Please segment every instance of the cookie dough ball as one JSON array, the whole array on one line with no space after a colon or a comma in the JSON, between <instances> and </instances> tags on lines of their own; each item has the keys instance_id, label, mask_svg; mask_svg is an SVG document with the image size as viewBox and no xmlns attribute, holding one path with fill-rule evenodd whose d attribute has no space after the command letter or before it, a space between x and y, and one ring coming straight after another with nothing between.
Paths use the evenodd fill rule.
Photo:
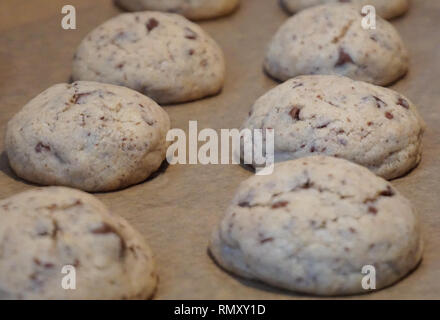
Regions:
<instances>
[{"instance_id":1,"label":"cookie dough ball","mask_svg":"<svg viewBox=\"0 0 440 320\"><path fill-rule=\"evenodd\" d=\"M229 14L237 8L239 4L239 0L115 0L115 3L123 8L130 11L138 11L151 10L172 12L180 14L191 20L209 19Z\"/></svg>"},{"instance_id":2,"label":"cookie dough ball","mask_svg":"<svg viewBox=\"0 0 440 320\"><path fill-rule=\"evenodd\" d=\"M272 39L267 51L264 66L268 74L277 79L283 81L299 75L312 74L332 74L343 75L356 80L360 80L380 85L390 84L405 75L408 69L409 59L407 51L398 33L390 23L377 16L376 29L364 29L360 23L363 17L358 9L351 5L334 4L314 7L303 11L287 20L280 28Z\"/></svg>"},{"instance_id":3,"label":"cookie dough ball","mask_svg":"<svg viewBox=\"0 0 440 320\"><path fill-rule=\"evenodd\" d=\"M360 8L367 5L371 5L375 7L376 13L385 19L390 19L399 16L403 14L408 10L409 6L409 0L280 0L281 5L290 13L294 13L307 8L323 4L332 3L350 3Z\"/></svg>"},{"instance_id":4,"label":"cookie dough ball","mask_svg":"<svg viewBox=\"0 0 440 320\"><path fill-rule=\"evenodd\" d=\"M167 146L166 135L170 127L170 121L166 112L151 99L127 88L92 82L76 82L72 84L58 84L51 87L26 104L21 111L10 120L7 126L5 145L10 165L18 176L29 181L45 185L64 185L88 191L108 191L123 188L143 181L159 168L166 155Z\"/></svg>"},{"instance_id":5,"label":"cookie dough ball","mask_svg":"<svg viewBox=\"0 0 440 320\"><path fill-rule=\"evenodd\" d=\"M318 154L339 157L355 162L368 168L375 173L387 179L396 178L406 173L420 162L422 150L422 141L425 125L418 113L416 106L408 99L395 91L363 82L356 81L343 77L321 75L323 76L303 76L292 79L274 88L257 100L251 110L250 115L241 128L256 129L272 128L274 133L274 145L275 161L284 161Z\"/></svg>"},{"instance_id":6,"label":"cookie dough ball","mask_svg":"<svg viewBox=\"0 0 440 320\"><path fill-rule=\"evenodd\" d=\"M114 84L128 87L145 94L160 104L183 102L198 99L218 93L223 85L225 74L225 63L222 51L215 41L197 25L178 15L156 12L125 13L111 19L95 29L82 41L74 56L73 69L73 79L95 81Z\"/></svg>"},{"instance_id":7,"label":"cookie dough ball","mask_svg":"<svg viewBox=\"0 0 440 320\"><path fill-rule=\"evenodd\" d=\"M330 157L316 156L277 164L272 175L252 177L242 183L224 218L213 234L210 249L213 256L223 268L241 276L261 281L274 286L308 294L329 295L343 295L369 292L362 288L362 266L374 266L376 271L376 289L380 289L396 282L416 267L422 256L422 245L418 216L408 200L401 195L386 181L362 167L344 160Z\"/></svg>"},{"instance_id":8,"label":"cookie dough ball","mask_svg":"<svg viewBox=\"0 0 440 320\"><path fill-rule=\"evenodd\" d=\"M151 251L140 234L136 231L122 218L109 212L105 206L93 196L77 190L61 187L47 187L24 192L0 201L0 299L145 299L151 297L156 287L157 277ZM75 290L63 288L63 285L75 285ZM77 280L72 284L73 272Z\"/></svg>"}]
</instances>

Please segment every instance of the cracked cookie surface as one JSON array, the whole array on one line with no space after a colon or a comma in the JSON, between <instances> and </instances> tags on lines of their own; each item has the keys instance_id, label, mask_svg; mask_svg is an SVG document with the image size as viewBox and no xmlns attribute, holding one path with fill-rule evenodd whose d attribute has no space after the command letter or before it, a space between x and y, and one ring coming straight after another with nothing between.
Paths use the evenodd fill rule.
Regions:
<instances>
[{"instance_id":1,"label":"cracked cookie surface","mask_svg":"<svg viewBox=\"0 0 440 320\"><path fill-rule=\"evenodd\" d=\"M132 11L142 11L146 10L165 11L180 14L191 20L209 19L223 16L232 12L239 6L239 0L115 0L115 3L127 10Z\"/></svg>"},{"instance_id":2,"label":"cracked cookie surface","mask_svg":"<svg viewBox=\"0 0 440 320\"><path fill-rule=\"evenodd\" d=\"M364 265L373 265L376 270L376 288L380 289L399 280L416 267L421 258L423 249L418 216L408 200L392 187L390 183L360 166L342 159L320 156L313 156L276 164L273 175L251 177L241 183L235 196L225 215L212 235L210 250L216 261L227 270L244 277L258 280L274 286L304 293L323 295L341 295L367 292L360 286L364 276L361 272Z\"/></svg>"},{"instance_id":3,"label":"cracked cookie surface","mask_svg":"<svg viewBox=\"0 0 440 320\"><path fill-rule=\"evenodd\" d=\"M6 132L5 147L11 167L18 176L29 181L45 185L64 185L88 191L107 191L123 188L143 181L159 168L165 157L168 144L165 139L167 133L170 128L170 121L166 112L151 99L130 89L107 84L80 81L72 84L58 84L51 87L30 101L8 123Z\"/></svg>"},{"instance_id":4,"label":"cracked cookie surface","mask_svg":"<svg viewBox=\"0 0 440 320\"><path fill-rule=\"evenodd\" d=\"M113 214L99 201L95 197L80 191L63 187L48 187L35 189L18 194L0 201L0 299L145 299L151 297L157 285L157 278L152 253L142 236L121 217ZM72 275L71 269L68 273L62 273L64 265L75 267L76 285L75 290L62 289L63 276Z\"/></svg>"},{"instance_id":5,"label":"cracked cookie surface","mask_svg":"<svg viewBox=\"0 0 440 320\"><path fill-rule=\"evenodd\" d=\"M416 106L407 98L393 90L339 76L316 75L296 77L272 89L256 101L242 127L250 129L273 129L275 161L282 161L320 154L343 158L365 166L375 173L387 179L396 178L406 173L420 162L422 150L422 139L425 128L424 122L418 113Z\"/></svg>"},{"instance_id":6,"label":"cracked cookie surface","mask_svg":"<svg viewBox=\"0 0 440 320\"><path fill-rule=\"evenodd\" d=\"M363 16L357 8L348 4L329 4L315 7L302 11L289 19L281 26L271 41L267 50L264 66L268 74L277 79L283 81L299 75L314 74L320 74L341 75L379 85L387 85L404 76L408 70L409 60L408 54L403 42L394 27L388 22L377 16L376 29L364 29L361 24Z\"/></svg>"},{"instance_id":7,"label":"cracked cookie surface","mask_svg":"<svg viewBox=\"0 0 440 320\"><path fill-rule=\"evenodd\" d=\"M399 16L403 14L408 10L409 6L409 0L280 0L281 5L290 13L294 13L299 11L310 7L328 3L349 3L357 6L362 7L366 5L373 5L376 10L376 14L380 15L382 18L389 19Z\"/></svg>"},{"instance_id":8,"label":"cracked cookie surface","mask_svg":"<svg viewBox=\"0 0 440 320\"><path fill-rule=\"evenodd\" d=\"M74 55L72 79L95 81L114 84L128 87L143 93L157 102L162 104L183 102L198 99L218 93L223 85L225 74L225 65L223 52L214 40L197 25L176 14L151 12L125 13L113 18L102 24L85 37Z\"/></svg>"}]
</instances>

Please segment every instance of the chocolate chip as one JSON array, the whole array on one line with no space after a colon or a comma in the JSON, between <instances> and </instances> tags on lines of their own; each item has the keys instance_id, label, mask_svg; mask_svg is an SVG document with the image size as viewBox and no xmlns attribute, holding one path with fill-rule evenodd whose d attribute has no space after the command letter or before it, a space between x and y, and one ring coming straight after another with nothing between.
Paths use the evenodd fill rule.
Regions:
<instances>
[{"instance_id":1,"label":"chocolate chip","mask_svg":"<svg viewBox=\"0 0 440 320\"><path fill-rule=\"evenodd\" d=\"M156 122L155 120L150 118L145 115L142 115L142 118L146 124L147 123L149 126L153 126Z\"/></svg>"},{"instance_id":2,"label":"chocolate chip","mask_svg":"<svg viewBox=\"0 0 440 320\"><path fill-rule=\"evenodd\" d=\"M150 18L147 23L146 26L149 33L151 31L159 25L159 22L154 18Z\"/></svg>"},{"instance_id":3,"label":"chocolate chip","mask_svg":"<svg viewBox=\"0 0 440 320\"><path fill-rule=\"evenodd\" d=\"M368 213L375 215L376 215L378 211L375 207L369 206L368 209Z\"/></svg>"},{"instance_id":4,"label":"chocolate chip","mask_svg":"<svg viewBox=\"0 0 440 320\"><path fill-rule=\"evenodd\" d=\"M50 235L52 239L56 239L59 231L61 230L56 220L52 220L53 226L52 234Z\"/></svg>"},{"instance_id":5,"label":"chocolate chip","mask_svg":"<svg viewBox=\"0 0 440 320\"><path fill-rule=\"evenodd\" d=\"M75 259L72 264L75 268L79 267L80 265L80 263L78 259Z\"/></svg>"},{"instance_id":6,"label":"chocolate chip","mask_svg":"<svg viewBox=\"0 0 440 320\"><path fill-rule=\"evenodd\" d=\"M39 287L43 286L44 282L44 280L43 280L40 272L33 272L29 277L32 281L32 287Z\"/></svg>"},{"instance_id":7,"label":"chocolate chip","mask_svg":"<svg viewBox=\"0 0 440 320\"><path fill-rule=\"evenodd\" d=\"M86 92L84 93L78 93L74 94L72 98L71 97L71 102L75 104L82 104L84 102L83 99L85 97L91 95L92 92Z\"/></svg>"},{"instance_id":8,"label":"chocolate chip","mask_svg":"<svg viewBox=\"0 0 440 320\"><path fill-rule=\"evenodd\" d=\"M267 238L260 240L260 243L263 244L264 243L273 241L274 239L270 237L271 238Z\"/></svg>"},{"instance_id":9,"label":"chocolate chip","mask_svg":"<svg viewBox=\"0 0 440 320\"><path fill-rule=\"evenodd\" d=\"M378 109L379 108L387 106L387 103L386 103L382 100L379 98L375 96L372 97L375 99Z\"/></svg>"},{"instance_id":10,"label":"chocolate chip","mask_svg":"<svg viewBox=\"0 0 440 320\"><path fill-rule=\"evenodd\" d=\"M294 107L290 110L289 115L293 118L291 119L299 120L300 118L299 119L300 109L298 107Z\"/></svg>"},{"instance_id":11,"label":"chocolate chip","mask_svg":"<svg viewBox=\"0 0 440 320\"><path fill-rule=\"evenodd\" d=\"M335 67L338 67L343 65L347 63L354 63L354 62L352 58L349 54L345 52L343 48L340 48L339 51L339 56L338 60L335 65Z\"/></svg>"},{"instance_id":12,"label":"chocolate chip","mask_svg":"<svg viewBox=\"0 0 440 320\"><path fill-rule=\"evenodd\" d=\"M188 52L188 53L191 57L195 52L194 49L189 49Z\"/></svg>"},{"instance_id":13,"label":"chocolate chip","mask_svg":"<svg viewBox=\"0 0 440 320\"><path fill-rule=\"evenodd\" d=\"M405 109L409 109L409 104L405 99L401 98L399 98L397 104L405 108Z\"/></svg>"},{"instance_id":14,"label":"chocolate chip","mask_svg":"<svg viewBox=\"0 0 440 320\"><path fill-rule=\"evenodd\" d=\"M118 233L114 227L106 223L102 223L102 225L101 226L91 230L92 233L97 234L108 234L112 233L116 235L120 240L120 258L122 258L125 254L126 249L126 245L125 241L122 236Z\"/></svg>"},{"instance_id":15,"label":"chocolate chip","mask_svg":"<svg viewBox=\"0 0 440 320\"><path fill-rule=\"evenodd\" d=\"M281 201L274 203L271 207L272 209L283 208L281 207L286 207L289 203L288 201Z\"/></svg>"},{"instance_id":16,"label":"chocolate chip","mask_svg":"<svg viewBox=\"0 0 440 320\"><path fill-rule=\"evenodd\" d=\"M389 186L387 186L387 189L379 193L379 195L389 197L393 196L395 194L391 187Z\"/></svg>"},{"instance_id":17,"label":"chocolate chip","mask_svg":"<svg viewBox=\"0 0 440 320\"><path fill-rule=\"evenodd\" d=\"M318 129L326 128L327 127L329 123L325 123L316 127Z\"/></svg>"},{"instance_id":18,"label":"chocolate chip","mask_svg":"<svg viewBox=\"0 0 440 320\"><path fill-rule=\"evenodd\" d=\"M38 154L39 153L43 151L51 151L51 149L49 145L46 145L41 142L40 142L35 146L35 150Z\"/></svg>"},{"instance_id":19,"label":"chocolate chip","mask_svg":"<svg viewBox=\"0 0 440 320\"><path fill-rule=\"evenodd\" d=\"M113 227L106 223L103 223L101 226L91 230L92 233L97 234L101 234L116 233L116 231Z\"/></svg>"},{"instance_id":20,"label":"chocolate chip","mask_svg":"<svg viewBox=\"0 0 440 320\"><path fill-rule=\"evenodd\" d=\"M53 263L41 262L38 258L34 258L33 260L36 265L41 266L44 268L49 269L54 267L54 264Z\"/></svg>"},{"instance_id":21,"label":"chocolate chip","mask_svg":"<svg viewBox=\"0 0 440 320\"><path fill-rule=\"evenodd\" d=\"M237 205L241 207L246 207L250 208L251 206L249 202L244 201L242 202L241 202Z\"/></svg>"},{"instance_id":22,"label":"chocolate chip","mask_svg":"<svg viewBox=\"0 0 440 320\"><path fill-rule=\"evenodd\" d=\"M194 32L194 31L187 27L185 27L185 38L192 40L193 40L197 39L197 33Z\"/></svg>"},{"instance_id":23,"label":"chocolate chip","mask_svg":"<svg viewBox=\"0 0 440 320\"><path fill-rule=\"evenodd\" d=\"M390 120L394 118L395 117L391 114L393 113L387 112L385 114L386 118L390 119Z\"/></svg>"},{"instance_id":24,"label":"chocolate chip","mask_svg":"<svg viewBox=\"0 0 440 320\"><path fill-rule=\"evenodd\" d=\"M301 188L304 189L308 189L314 184L309 181L311 180L307 180L302 186L301 184Z\"/></svg>"},{"instance_id":25,"label":"chocolate chip","mask_svg":"<svg viewBox=\"0 0 440 320\"><path fill-rule=\"evenodd\" d=\"M80 126L84 127L86 124L85 120L85 116L82 112L80 115L81 119L81 123Z\"/></svg>"},{"instance_id":26,"label":"chocolate chip","mask_svg":"<svg viewBox=\"0 0 440 320\"><path fill-rule=\"evenodd\" d=\"M373 122L369 121L370 122L367 122L368 127L369 126L373 125Z\"/></svg>"},{"instance_id":27,"label":"chocolate chip","mask_svg":"<svg viewBox=\"0 0 440 320\"><path fill-rule=\"evenodd\" d=\"M344 38L346 34L350 28L353 23L353 21L352 19L349 23L342 28L340 34L333 39L332 42L333 43L335 44L339 42L342 38Z\"/></svg>"},{"instance_id":28,"label":"chocolate chip","mask_svg":"<svg viewBox=\"0 0 440 320\"><path fill-rule=\"evenodd\" d=\"M291 88L294 89L295 89L299 87L303 86L303 83L300 83L295 85Z\"/></svg>"},{"instance_id":29,"label":"chocolate chip","mask_svg":"<svg viewBox=\"0 0 440 320\"><path fill-rule=\"evenodd\" d=\"M132 246L130 246L127 248L131 251L129 252L132 252L133 256L137 259L138 255L136 247Z\"/></svg>"}]
</instances>

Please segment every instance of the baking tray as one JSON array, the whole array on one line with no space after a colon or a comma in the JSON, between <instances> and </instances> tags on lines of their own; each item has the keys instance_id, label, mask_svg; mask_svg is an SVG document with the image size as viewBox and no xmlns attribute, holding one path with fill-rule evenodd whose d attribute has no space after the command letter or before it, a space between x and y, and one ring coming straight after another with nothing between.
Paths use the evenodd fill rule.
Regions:
<instances>
[{"instance_id":1,"label":"baking tray","mask_svg":"<svg viewBox=\"0 0 440 320\"><path fill-rule=\"evenodd\" d=\"M155 299L307 299L316 297L300 295L236 277L219 268L208 255L207 246L212 229L218 223L241 181L251 176L251 172L238 165L170 165L154 178L146 182L120 191L94 194L116 213L122 215L142 233L155 252L160 281ZM10 168L2 146L6 122L29 100L52 84L69 81L73 53L83 37L96 26L121 12L110 0L78 0L74 1L50 0L0 0L0 151L0 199L34 187L16 176ZM362 299L440 299L440 293L440 156L440 90L439 86L440 70L440 0L413 0L410 11L402 17L392 20L405 42L411 55L410 73L394 85L394 89L404 94L417 104L427 124L422 163L405 177L392 181L393 185L411 200L420 212L426 245L422 263L412 274L393 286L379 291L354 297ZM266 47L272 35L289 16L279 7L277 0L243 0L240 9L233 15L200 23L224 49L227 63L227 75L223 92L217 96L189 103L164 107L171 117L173 127L188 131L188 121L198 120L198 129L239 128L254 100L278 84L263 73L262 64ZM61 28L61 7L73 3L77 12L77 30L65 30Z\"/></svg>"}]
</instances>

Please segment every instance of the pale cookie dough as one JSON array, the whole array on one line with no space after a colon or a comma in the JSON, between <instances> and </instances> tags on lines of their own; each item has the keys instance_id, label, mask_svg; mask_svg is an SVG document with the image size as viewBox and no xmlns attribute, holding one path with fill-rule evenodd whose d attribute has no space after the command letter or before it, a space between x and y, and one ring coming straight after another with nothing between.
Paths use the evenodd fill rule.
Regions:
<instances>
[{"instance_id":1,"label":"pale cookie dough","mask_svg":"<svg viewBox=\"0 0 440 320\"><path fill-rule=\"evenodd\" d=\"M150 10L171 12L180 14L191 20L211 19L232 13L239 5L239 0L115 0L115 3L126 10L133 11L139 11Z\"/></svg>"},{"instance_id":2,"label":"pale cookie dough","mask_svg":"<svg viewBox=\"0 0 440 320\"><path fill-rule=\"evenodd\" d=\"M225 63L222 51L215 41L197 25L179 15L157 12L139 12L122 14L106 22L91 32L81 43L75 54L73 64L73 79L95 81L114 84L128 87L145 94L160 104L184 102L197 99L216 94L220 91L223 85L225 76Z\"/></svg>"},{"instance_id":3,"label":"pale cookie dough","mask_svg":"<svg viewBox=\"0 0 440 320\"><path fill-rule=\"evenodd\" d=\"M107 208L93 196L77 190L61 187L49 187L35 189L18 194L0 201L0 299L143 299L150 298L154 292L157 284L157 278L152 253L142 236L130 226L126 220L109 212ZM73 285L73 272L76 278L74 290L62 288Z\"/></svg>"},{"instance_id":4,"label":"pale cookie dough","mask_svg":"<svg viewBox=\"0 0 440 320\"><path fill-rule=\"evenodd\" d=\"M304 10L287 20L280 28L272 39L267 50L264 65L265 69L270 76L283 81L299 75L312 74L332 74L343 75L356 80L360 80L380 85L388 85L405 75L408 69L409 59L407 51L396 29L388 22L377 16L376 29L363 29L361 22L363 17L359 10L351 5L331 4L319 6Z\"/></svg>"},{"instance_id":5,"label":"pale cookie dough","mask_svg":"<svg viewBox=\"0 0 440 320\"><path fill-rule=\"evenodd\" d=\"M416 106L404 96L392 90L343 77L323 76L301 76L290 80L272 89L256 101L242 127L250 129L273 129L275 161L281 161L319 154L344 158L369 168L375 173L387 179L396 178L406 173L420 162L422 150L422 141L425 125L418 113ZM242 139L242 151L246 141Z\"/></svg>"},{"instance_id":6,"label":"pale cookie dough","mask_svg":"<svg viewBox=\"0 0 440 320\"><path fill-rule=\"evenodd\" d=\"M362 167L344 160L330 157L316 156L277 164L272 175L252 177L242 183L226 214L212 236L210 251L217 262L227 270L244 277L258 280L274 286L304 293L322 295L343 295L370 292L362 288L362 266L374 266L376 273L376 289L381 289L396 282L416 267L422 256L422 243L418 215L409 202L386 181Z\"/></svg>"},{"instance_id":7,"label":"pale cookie dough","mask_svg":"<svg viewBox=\"0 0 440 320\"><path fill-rule=\"evenodd\" d=\"M409 0L280 0L281 6L291 13L294 13L307 8L318 5L330 3L350 3L357 6L361 8L367 5L371 5L375 7L376 13L385 19L390 19L399 16L403 14L408 10L409 6Z\"/></svg>"},{"instance_id":8,"label":"pale cookie dough","mask_svg":"<svg viewBox=\"0 0 440 320\"><path fill-rule=\"evenodd\" d=\"M6 132L5 145L10 165L18 176L29 181L45 185L64 185L88 191L107 191L123 188L143 181L159 168L166 155L167 146L166 135L170 127L170 121L166 112L151 99L130 89L101 83L80 81L72 84L58 84L51 87L26 104L8 123Z\"/></svg>"}]
</instances>

